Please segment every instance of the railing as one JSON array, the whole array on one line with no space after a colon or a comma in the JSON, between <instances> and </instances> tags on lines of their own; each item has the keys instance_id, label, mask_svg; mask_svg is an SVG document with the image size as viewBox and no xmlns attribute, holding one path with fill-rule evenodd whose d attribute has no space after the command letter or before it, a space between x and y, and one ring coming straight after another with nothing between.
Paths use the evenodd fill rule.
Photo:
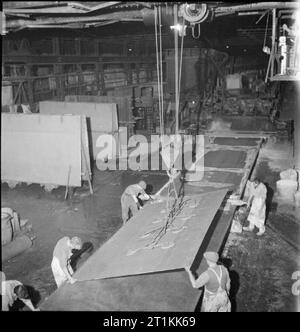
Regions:
<instances>
[{"instance_id":1,"label":"railing","mask_svg":"<svg viewBox=\"0 0 300 332\"><path fill-rule=\"evenodd\" d=\"M96 95L100 93L103 94L108 89L127 86L129 83L126 71L118 68L119 69L108 69L104 71L103 78L100 72L84 72L76 73L56 74L34 77L36 76L26 77L3 77L3 80L11 82L13 89L13 103L18 104L30 104L30 105L34 111L36 109L36 105L39 101L48 100L64 100L65 95L83 95L87 94ZM139 72L132 72L131 83L143 83L147 82L147 76L143 69Z\"/></svg>"}]
</instances>

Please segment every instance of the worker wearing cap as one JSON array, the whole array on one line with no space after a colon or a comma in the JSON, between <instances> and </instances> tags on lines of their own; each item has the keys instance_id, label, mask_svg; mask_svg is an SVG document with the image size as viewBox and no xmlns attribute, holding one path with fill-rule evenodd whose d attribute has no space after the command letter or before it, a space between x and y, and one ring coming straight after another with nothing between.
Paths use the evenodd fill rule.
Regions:
<instances>
[{"instance_id":1,"label":"worker wearing cap","mask_svg":"<svg viewBox=\"0 0 300 332\"><path fill-rule=\"evenodd\" d=\"M30 310L35 311L39 311L39 309L34 307L30 298L29 295L27 287L25 286L20 282L16 280L4 280L1 284L2 309L2 311L9 311L9 310L13 305L16 300L21 300Z\"/></svg>"},{"instance_id":2,"label":"worker wearing cap","mask_svg":"<svg viewBox=\"0 0 300 332\"><path fill-rule=\"evenodd\" d=\"M251 182L250 180L247 184L248 188L249 196L247 203L247 206L251 208L247 219L249 222L249 227L243 227L243 230L249 231L253 231L255 226L260 230L256 235L260 236L264 234L265 230L266 206L267 189L265 185L257 177Z\"/></svg>"},{"instance_id":3,"label":"worker wearing cap","mask_svg":"<svg viewBox=\"0 0 300 332\"><path fill-rule=\"evenodd\" d=\"M188 273L191 283L194 288L199 288L205 286L201 312L231 312L231 304L228 296L230 289L230 279L228 271L223 265L216 265L219 259L219 255L215 252L207 252L203 254L209 268L196 279L193 274L189 267L185 268Z\"/></svg>"},{"instance_id":4,"label":"worker wearing cap","mask_svg":"<svg viewBox=\"0 0 300 332\"><path fill-rule=\"evenodd\" d=\"M64 237L58 241L54 249L52 262L51 265L52 270L55 280L57 287L60 287L63 282L68 281L73 284L77 280L72 277L73 273L70 263L70 259L72 255L72 250L75 249L80 250L82 247L82 242L80 238L74 236L71 240L69 237Z\"/></svg>"},{"instance_id":5,"label":"worker wearing cap","mask_svg":"<svg viewBox=\"0 0 300 332\"><path fill-rule=\"evenodd\" d=\"M139 183L130 185L126 188L121 197L121 202L122 214L123 224L124 224L130 219L129 216L129 211L131 212L132 216L140 209L142 208L138 200L138 198L142 200L148 200L153 197L149 195L145 192L147 185L145 181L140 181Z\"/></svg>"}]
</instances>

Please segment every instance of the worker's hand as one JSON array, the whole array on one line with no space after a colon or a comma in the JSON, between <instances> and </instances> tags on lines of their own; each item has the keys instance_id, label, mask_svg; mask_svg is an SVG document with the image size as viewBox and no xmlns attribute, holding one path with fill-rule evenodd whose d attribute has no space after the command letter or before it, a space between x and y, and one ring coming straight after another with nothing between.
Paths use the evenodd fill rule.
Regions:
<instances>
[{"instance_id":1,"label":"worker's hand","mask_svg":"<svg viewBox=\"0 0 300 332\"><path fill-rule=\"evenodd\" d=\"M72 285L73 284L78 280L74 278L70 278L69 281Z\"/></svg>"},{"instance_id":2,"label":"worker's hand","mask_svg":"<svg viewBox=\"0 0 300 332\"><path fill-rule=\"evenodd\" d=\"M191 273L190 267L189 266L186 266L183 268L187 271L185 272Z\"/></svg>"}]
</instances>

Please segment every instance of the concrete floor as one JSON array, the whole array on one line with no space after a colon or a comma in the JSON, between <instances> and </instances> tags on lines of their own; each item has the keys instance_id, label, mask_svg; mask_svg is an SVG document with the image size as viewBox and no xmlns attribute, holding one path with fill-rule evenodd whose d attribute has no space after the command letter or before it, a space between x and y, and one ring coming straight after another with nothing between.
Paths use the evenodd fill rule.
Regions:
<instances>
[{"instance_id":1,"label":"concrete floor","mask_svg":"<svg viewBox=\"0 0 300 332\"><path fill-rule=\"evenodd\" d=\"M28 186L23 185L11 190L6 185L2 185L2 206L9 206L18 211L22 219L28 219L32 224L37 237L32 248L2 265L7 279L16 279L35 288L36 297L35 302L40 303L56 289L50 266L54 246L59 238L66 235L79 235L85 241L92 242L95 250L114 234L121 226L121 219L120 196L126 186L139 180L143 179L152 184L154 193L166 182L166 177L158 174L126 171L102 172L96 171L94 175L94 196L88 196L88 186L76 190L72 199L64 202L64 188L58 188L50 194L46 193L37 185ZM267 228L266 234L262 238L257 238L254 233L230 234L225 249L224 255L231 268L234 307L234 311L294 311L296 298L291 293L292 282L291 277L292 272L300 269L298 260L299 252L283 239L279 232ZM279 171L288 166L285 154L289 145L285 143L278 143L272 146L265 147L260 155L256 170L263 180L269 183L271 189L275 190L275 182L279 177ZM281 214L293 219L296 224L300 219L295 210L281 208ZM269 224L281 207L273 204L268 220Z\"/></svg>"},{"instance_id":2,"label":"concrete floor","mask_svg":"<svg viewBox=\"0 0 300 332\"><path fill-rule=\"evenodd\" d=\"M12 190L5 184L1 185L2 201L2 207L8 206L17 211L22 219L28 219L32 223L34 232L37 236L32 247L22 254L2 264L2 269L8 279L16 279L27 285L34 287L36 296L35 302L40 303L57 288L50 268L54 246L59 239L64 236L80 236L84 242L91 242L95 250L113 235L122 226L121 214L120 197L123 191L129 184L138 182L141 178L151 184L155 193L167 180L167 176L157 174L126 171L101 172L95 169L94 178L94 195L90 197L87 185L76 190L71 200L64 201L65 188L61 187L47 194L39 185L21 185Z\"/></svg>"},{"instance_id":3,"label":"concrete floor","mask_svg":"<svg viewBox=\"0 0 300 332\"><path fill-rule=\"evenodd\" d=\"M256 237L257 228L253 233L244 231L242 234L230 233L223 254L226 257L225 261L230 267L233 284L234 299L233 304L233 310L240 312L277 312L298 311L300 307L300 298L293 295L291 290L293 282L292 277L293 272L300 270L300 254L295 245L300 245L300 210L289 204L281 204L276 201L276 182L279 178L279 171L291 167L292 153L291 145L285 141L274 143L267 143L261 150L254 173L267 185L269 193L267 207L269 213L266 222L266 232L263 237Z\"/></svg>"}]
</instances>

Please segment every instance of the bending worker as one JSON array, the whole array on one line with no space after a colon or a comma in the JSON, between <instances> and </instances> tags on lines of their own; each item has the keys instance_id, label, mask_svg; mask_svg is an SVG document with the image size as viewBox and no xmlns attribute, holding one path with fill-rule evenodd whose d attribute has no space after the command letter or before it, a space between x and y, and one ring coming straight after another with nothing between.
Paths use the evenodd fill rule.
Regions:
<instances>
[{"instance_id":1,"label":"bending worker","mask_svg":"<svg viewBox=\"0 0 300 332\"><path fill-rule=\"evenodd\" d=\"M64 237L58 241L54 249L52 262L51 265L52 270L55 280L57 287L60 287L63 282L68 281L72 284L77 281L72 276L74 272L70 264L70 259L72 255L72 250L75 249L80 250L82 247L82 242L80 238L74 236L71 240L69 237Z\"/></svg>"},{"instance_id":2,"label":"bending worker","mask_svg":"<svg viewBox=\"0 0 300 332\"><path fill-rule=\"evenodd\" d=\"M231 303L228 296L230 289L230 279L228 270L222 265L216 265L219 259L219 255L215 252L207 252L203 254L209 268L196 279L193 274L189 267L184 268L188 273L191 283L194 288L200 288L203 286L205 286L201 312L231 312Z\"/></svg>"},{"instance_id":3,"label":"bending worker","mask_svg":"<svg viewBox=\"0 0 300 332\"><path fill-rule=\"evenodd\" d=\"M265 185L256 177L253 182L249 182L248 185L249 196L247 204L248 207L251 207L247 220L249 221L249 227L243 227L243 230L249 231L253 231L255 226L259 228L259 232L255 235L261 236L265 232L265 228L264 223L265 225L266 209L266 204L267 190Z\"/></svg>"},{"instance_id":4,"label":"bending worker","mask_svg":"<svg viewBox=\"0 0 300 332\"><path fill-rule=\"evenodd\" d=\"M4 280L6 281L2 281L1 289L2 301L2 311L9 311L9 310L13 305L16 300L21 300L30 310L35 311L39 311L39 309L34 307L30 298L29 295L27 287L25 286L20 282L16 280Z\"/></svg>"},{"instance_id":5,"label":"bending worker","mask_svg":"<svg viewBox=\"0 0 300 332\"><path fill-rule=\"evenodd\" d=\"M128 186L123 193L121 197L121 202L122 214L123 224L124 224L130 219L129 214L129 212L131 212L131 216L135 215L138 210L142 208L138 200L138 198L142 200L146 200L153 199L153 196L148 195L145 191L147 185L145 181L141 181L137 184L133 184Z\"/></svg>"}]
</instances>

